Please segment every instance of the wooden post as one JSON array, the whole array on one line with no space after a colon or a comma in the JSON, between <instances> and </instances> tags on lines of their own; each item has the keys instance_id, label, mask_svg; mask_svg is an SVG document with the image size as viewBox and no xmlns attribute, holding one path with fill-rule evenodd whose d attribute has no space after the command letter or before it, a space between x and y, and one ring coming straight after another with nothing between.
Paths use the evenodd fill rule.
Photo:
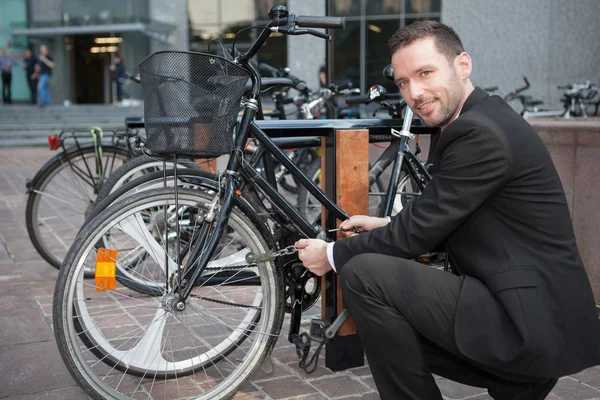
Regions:
<instances>
[{"instance_id":1,"label":"wooden post","mask_svg":"<svg viewBox=\"0 0 600 400\"><path fill-rule=\"evenodd\" d=\"M209 172L216 173L217 169L216 164L216 159L194 159L195 163L201 168Z\"/></svg>"},{"instance_id":2,"label":"wooden post","mask_svg":"<svg viewBox=\"0 0 600 400\"><path fill-rule=\"evenodd\" d=\"M368 130L337 130L333 139L323 140L322 183L328 196L335 199L337 205L350 215L363 214L368 215L368 160L369 138ZM338 330L338 336L328 342L326 349L326 366L332 370L336 371L364 365L364 353L353 322L349 317ZM340 314L343 308L343 301L338 277L332 272L323 277L322 302L322 319L332 322ZM335 221L331 216L324 212L323 219L325 229L337 228L342 221ZM338 232L338 241L345 236Z\"/></svg>"}]
</instances>

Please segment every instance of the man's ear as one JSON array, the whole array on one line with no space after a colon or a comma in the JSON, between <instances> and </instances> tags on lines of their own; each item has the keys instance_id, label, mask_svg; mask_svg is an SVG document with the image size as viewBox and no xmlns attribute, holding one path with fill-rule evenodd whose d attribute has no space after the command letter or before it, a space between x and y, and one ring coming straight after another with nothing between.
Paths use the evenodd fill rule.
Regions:
<instances>
[{"instance_id":1,"label":"man's ear","mask_svg":"<svg viewBox=\"0 0 600 400\"><path fill-rule=\"evenodd\" d=\"M471 74L472 70L472 61L468 53L463 52L457 56L455 60L455 64L457 68L457 71L460 77L464 80L469 78Z\"/></svg>"}]
</instances>

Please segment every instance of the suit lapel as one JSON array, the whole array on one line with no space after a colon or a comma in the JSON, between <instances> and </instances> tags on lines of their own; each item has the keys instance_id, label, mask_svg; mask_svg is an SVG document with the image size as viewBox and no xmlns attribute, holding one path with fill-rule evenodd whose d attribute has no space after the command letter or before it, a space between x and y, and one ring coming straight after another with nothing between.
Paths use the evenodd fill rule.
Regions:
<instances>
[{"instance_id":1,"label":"suit lapel","mask_svg":"<svg viewBox=\"0 0 600 400\"><path fill-rule=\"evenodd\" d=\"M488 97L488 93L479 88L480 87L475 87L473 91L469 96L465 102L461 110L460 114L462 114L466 112L474 106L482 101L487 97Z\"/></svg>"},{"instance_id":2,"label":"suit lapel","mask_svg":"<svg viewBox=\"0 0 600 400\"><path fill-rule=\"evenodd\" d=\"M444 132L439 132L434 144L433 142L430 151L434 156L428 158L433 164L434 174L437 169L443 151L448 143L448 141L444 139ZM469 96L463 105L458 118L476 105L484 100L489 96L488 93L477 87L475 87L473 91ZM448 130L455 122L455 120L446 127L444 131Z\"/></svg>"}]
</instances>

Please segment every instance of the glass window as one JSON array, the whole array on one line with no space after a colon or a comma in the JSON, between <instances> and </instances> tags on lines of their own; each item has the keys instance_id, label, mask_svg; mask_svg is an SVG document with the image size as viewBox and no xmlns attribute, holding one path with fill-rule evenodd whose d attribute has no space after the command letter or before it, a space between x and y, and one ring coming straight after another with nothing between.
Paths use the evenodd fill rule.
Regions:
<instances>
[{"instance_id":1,"label":"glass window","mask_svg":"<svg viewBox=\"0 0 600 400\"><path fill-rule=\"evenodd\" d=\"M280 5L287 6L287 0L254 0L255 6L255 18L258 20L270 20L268 15L271 8L276 5Z\"/></svg>"},{"instance_id":2,"label":"glass window","mask_svg":"<svg viewBox=\"0 0 600 400\"><path fill-rule=\"evenodd\" d=\"M282 34L276 35L272 35L267 41L265 46L261 48L261 49L257 56L257 62L261 63L262 62L266 63L276 68L280 68L287 67L287 36Z\"/></svg>"},{"instance_id":3,"label":"glass window","mask_svg":"<svg viewBox=\"0 0 600 400\"><path fill-rule=\"evenodd\" d=\"M383 76L383 70L391 62L391 58L387 43L389 39L396 31L400 26L400 19L395 20L371 20L367 21L366 38L366 79L365 83L367 87L377 84L383 85L389 90L394 90L394 84L386 80Z\"/></svg>"},{"instance_id":4,"label":"glass window","mask_svg":"<svg viewBox=\"0 0 600 400\"><path fill-rule=\"evenodd\" d=\"M346 25L344 30L334 30L334 36L335 55L334 64L334 77L331 83L342 84L350 80L354 87L360 87L360 22L356 21L346 21Z\"/></svg>"},{"instance_id":5,"label":"glass window","mask_svg":"<svg viewBox=\"0 0 600 400\"><path fill-rule=\"evenodd\" d=\"M335 0L334 5L334 16L361 16L361 0Z\"/></svg>"},{"instance_id":6,"label":"glass window","mask_svg":"<svg viewBox=\"0 0 600 400\"><path fill-rule=\"evenodd\" d=\"M424 17L422 18L406 18L405 21L405 26L413 23L414 22L422 20L427 20L440 21L440 18L438 17Z\"/></svg>"},{"instance_id":7,"label":"glass window","mask_svg":"<svg viewBox=\"0 0 600 400\"><path fill-rule=\"evenodd\" d=\"M218 13L218 4L217 0L188 0L187 6L188 10L188 15L190 28L199 30L204 29L206 25L214 25L218 26L219 22Z\"/></svg>"},{"instance_id":8,"label":"glass window","mask_svg":"<svg viewBox=\"0 0 600 400\"><path fill-rule=\"evenodd\" d=\"M401 0L369 0L366 4L366 15L381 15L400 14L401 10Z\"/></svg>"},{"instance_id":9,"label":"glass window","mask_svg":"<svg viewBox=\"0 0 600 400\"><path fill-rule=\"evenodd\" d=\"M423 13L439 13L441 10L441 0L406 0L406 6L405 10L406 14Z\"/></svg>"}]
</instances>

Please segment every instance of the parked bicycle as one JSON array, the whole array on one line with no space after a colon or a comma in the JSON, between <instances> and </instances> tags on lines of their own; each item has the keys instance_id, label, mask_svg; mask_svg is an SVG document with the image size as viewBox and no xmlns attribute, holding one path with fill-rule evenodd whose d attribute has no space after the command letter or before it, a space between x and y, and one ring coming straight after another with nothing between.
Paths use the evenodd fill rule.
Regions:
<instances>
[{"instance_id":1,"label":"parked bicycle","mask_svg":"<svg viewBox=\"0 0 600 400\"><path fill-rule=\"evenodd\" d=\"M53 309L55 335L63 360L74 378L90 397L99 399L143 397L154 398L193 397L197 399L227 398L233 395L269 354L279 337L285 310L285 280L290 281L292 324L287 338L298 346L306 361L305 344L298 334L308 273L295 256L292 244L300 237L332 237L302 217L271 183L273 176L263 177L243 156L243 149L251 132L267 154L275 156L338 220L348 217L300 170L259 126L254 117L259 112L260 74L249 62L273 31L291 35L307 34L327 38L327 34L309 28L342 28L343 18L294 16L281 6L275 6L269 13L271 20L247 52L232 61L206 54L170 51L155 53L140 63L146 108L147 147L154 153L167 157L190 156L203 158L230 153L227 168L216 181L200 178L194 184L203 190L182 188L178 185L145 191L125 197L110 205L83 228L66 257L56 285ZM402 129L395 140L398 144L386 208L391 209L410 134L412 113L407 110ZM157 295L148 295L117 284L116 269L135 271L139 284L161 288ZM249 187L260 191L272 206L268 221L260 217L242 195ZM236 129L236 118L244 84L250 76L253 83L251 93L243 102L244 114ZM83 277L86 264L96 267L95 283L86 282ZM317 129L321 121L274 121L301 124L308 131ZM419 164L413 167L426 174L425 169Z\"/></svg>"},{"instance_id":2,"label":"parked bicycle","mask_svg":"<svg viewBox=\"0 0 600 400\"><path fill-rule=\"evenodd\" d=\"M66 130L57 135L50 135L48 139L50 150L62 150L43 165L33 178L26 180L27 200L25 213L27 230L32 243L40 255L55 268L59 268L63 258L84 219L84 215L95 199L104 181L119 167L134 155L137 141L137 134L140 127L139 121L127 118L124 131L104 131L97 126L88 131Z\"/></svg>"},{"instance_id":3,"label":"parked bicycle","mask_svg":"<svg viewBox=\"0 0 600 400\"><path fill-rule=\"evenodd\" d=\"M518 89L514 90L504 97L505 101L509 102L517 99L521 104L521 109L520 113L524 118L547 117L560 117L564 118L579 117L587 118L586 108L591 104L595 105L593 99L596 95L598 91L597 87L588 81L583 84L576 84L560 85L556 87L560 90L564 90L561 100L563 107L560 109L549 110L541 107L544 102L531 96L520 94L530 88L529 80L524 76L525 86ZM597 114L597 106L595 112Z\"/></svg>"}]
</instances>

